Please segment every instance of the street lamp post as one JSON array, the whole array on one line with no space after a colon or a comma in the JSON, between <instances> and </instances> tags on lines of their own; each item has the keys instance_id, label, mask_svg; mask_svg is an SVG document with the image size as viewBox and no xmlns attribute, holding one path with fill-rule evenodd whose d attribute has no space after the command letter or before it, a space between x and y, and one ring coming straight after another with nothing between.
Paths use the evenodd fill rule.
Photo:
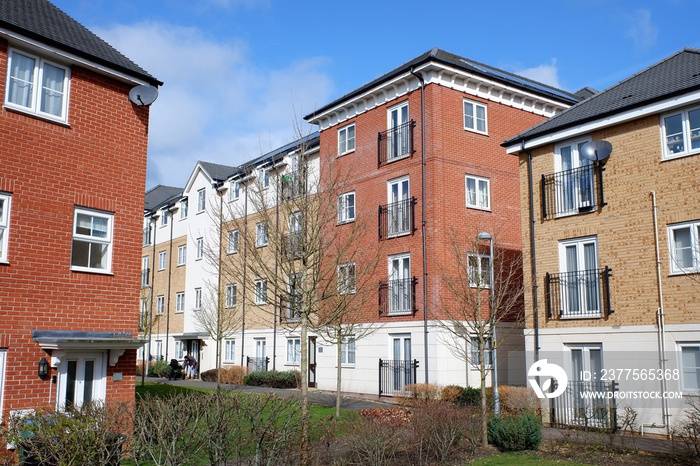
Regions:
<instances>
[{"instance_id":1,"label":"street lamp post","mask_svg":"<svg viewBox=\"0 0 700 466\"><path fill-rule=\"evenodd\" d=\"M495 312L494 307L495 303L494 288L494 251L493 236L487 232L482 232L477 235L479 241L489 240L489 284L490 306L491 345L492 363L493 390L494 400L494 414L499 417L500 411L500 404L498 386L497 363L497 354L495 316Z\"/></svg>"}]
</instances>

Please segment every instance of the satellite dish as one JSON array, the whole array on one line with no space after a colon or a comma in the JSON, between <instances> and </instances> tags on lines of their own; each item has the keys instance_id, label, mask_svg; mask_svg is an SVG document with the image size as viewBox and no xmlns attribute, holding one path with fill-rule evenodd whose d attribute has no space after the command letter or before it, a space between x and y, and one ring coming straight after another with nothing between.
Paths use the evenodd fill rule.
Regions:
<instances>
[{"instance_id":1,"label":"satellite dish","mask_svg":"<svg viewBox=\"0 0 700 466\"><path fill-rule=\"evenodd\" d=\"M584 144L581 149L581 155L586 159L593 161L601 161L607 159L611 153L613 148L611 143L607 141L603 140L599 140L595 141L591 141Z\"/></svg>"},{"instance_id":2,"label":"satellite dish","mask_svg":"<svg viewBox=\"0 0 700 466\"><path fill-rule=\"evenodd\" d=\"M146 85L140 85L131 89L129 93L129 98L132 103L138 106L147 106L151 104L155 101L158 96L158 92L157 88L152 86Z\"/></svg>"}]
</instances>

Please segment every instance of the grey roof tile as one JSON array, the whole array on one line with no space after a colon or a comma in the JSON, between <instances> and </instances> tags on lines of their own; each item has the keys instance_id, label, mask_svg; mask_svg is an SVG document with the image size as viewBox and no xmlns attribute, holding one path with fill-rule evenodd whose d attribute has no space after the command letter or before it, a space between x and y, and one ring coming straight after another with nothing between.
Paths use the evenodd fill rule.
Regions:
<instances>
[{"instance_id":1,"label":"grey roof tile","mask_svg":"<svg viewBox=\"0 0 700 466\"><path fill-rule=\"evenodd\" d=\"M181 188L161 185L155 186L157 187L152 188L146 192L144 209L149 212L156 210L161 207L182 197L183 189Z\"/></svg>"}]
</instances>

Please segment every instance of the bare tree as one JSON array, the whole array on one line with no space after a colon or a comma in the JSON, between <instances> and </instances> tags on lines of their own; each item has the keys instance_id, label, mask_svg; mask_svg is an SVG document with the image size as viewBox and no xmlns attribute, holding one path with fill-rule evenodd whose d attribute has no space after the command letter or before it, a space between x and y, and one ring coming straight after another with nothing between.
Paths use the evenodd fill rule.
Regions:
<instances>
[{"instance_id":1,"label":"bare tree","mask_svg":"<svg viewBox=\"0 0 700 466\"><path fill-rule=\"evenodd\" d=\"M488 410L486 396L486 379L496 367L496 361L489 361L510 332L521 329L524 315L522 257L521 252L500 247L495 236L479 234L476 230L468 241L461 240L453 233L450 240L454 261L451 268L443 274L442 281L446 290L437 306L440 313L437 319L438 325L454 338L445 339L446 344L455 356L464 361L466 365L478 368L480 377L482 429L482 445L487 447ZM507 322L512 325L494 339L496 327Z\"/></svg>"}]
</instances>

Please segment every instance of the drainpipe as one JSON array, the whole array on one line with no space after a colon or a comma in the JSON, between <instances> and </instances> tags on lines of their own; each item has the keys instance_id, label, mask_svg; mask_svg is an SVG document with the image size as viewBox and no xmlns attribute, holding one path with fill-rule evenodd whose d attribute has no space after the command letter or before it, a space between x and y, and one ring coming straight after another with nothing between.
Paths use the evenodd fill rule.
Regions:
<instances>
[{"instance_id":1,"label":"drainpipe","mask_svg":"<svg viewBox=\"0 0 700 466\"><path fill-rule=\"evenodd\" d=\"M423 303L424 313L423 317L424 331L424 351L425 383L429 383L429 361L428 338L428 289L427 280L428 276L427 263L426 224L426 167L425 144L425 79L411 68L411 74L415 76L420 82L421 90L421 207L422 223L421 227L422 243L423 283Z\"/></svg>"},{"instance_id":2,"label":"drainpipe","mask_svg":"<svg viewBox=\"0 0 700 466\"><path fill-rule=\"evenodd\" d=\"M652 203L656 260L656 269L659 307L657 309L657 331L659 354L659 363L662 374L666 374L666 356L665 337L664 308L662 284L660 251L658 233L658 227L656 195L653 190L650 193ZM661 425L653 424L642 424L640 428L640 434L644 434L644 427L659 428L665 428L667 437L670 438L669 412L668 399L663 399L661 403L663 421ZM665 377L661 377L661 387L662 393L667 393L667 382Z\"/></svg>"},{"instance_id":3,"label":"drainpipe","mask_svg":"<svg viewBox=\"0 0 700 466\"><path fill-rule=\"evenodd\" d=\"M246 300L246 288L247 266L247 234L248 224L247 220L248 212L248 185L244 186L245 190L244 213L244 229L243 234L245 239L243 242L243 278L241 299L242 303L241 328L241 366L245 368L245 348L245 322Z\"/></svg>"},{"instance_id":4,"label":"drainpipe","mask_svg":"<svg viewBox=\"0 0 700 466\"><path fill-rule=\"evenodd\" d=\"M168 360L169 354L168 355L169 332L170 303L171 285L172 264L173 232L174 218L170 209L168 209L168 215L170 215L169 221L170 225L169 251L168 256L168 264L167 301L166 324L165 356L165 360ZM155 261L155 255L154 258Z\"/></svg>"},{"instance_id":5,"label":"drainpipe","mask_svg":"<svg viewBox=\"0 0 700 466\"><path fill-rule=\"evenodd\" d=\"M142 385L145 384L145 378L148 372L148 363L150 363L152 336L153 316L152 312L153 302L153 292L155 276L155 255L156 233L156 224L155 219L151 216L149 219L149 224L153 231L152 256L152 263L150 265L150 271L151 277L150 281L148 303L149 301L148 310L148 346L144 351L143 358ZM147 349L148 356L145 354Z\"/></svg>"},{"instance_id":6,"label":"drainpipe","mask_svg":"<svg viewBox=\"0 0 700 466\"><path fill-rule=\"evenodd\" d=\"M533 184L532 161L532 154L525 149L525 141L521 141L521 151L524 151L528 157L527 161L528 173L528 184L530 235L531 265L532 286L534 339L534 361L538 361L540 348L539 343L539 324L538 301L538 295L535 240L535 226L534 203Z\"/></svg>"},{"instance_id":7,"label":"drainpipe","mask_svg":"<svg viewBox=\"0 0 700 466\"><path fill-rule=\"evenodd\" d=\"M277 320L278 302L280 294L279 291L278 272L279 260L278 254L275 254L275 270L274 274L275 280L274 291L275 289L273 312L273 363L272 370L276 371L276 354L277 332ZM281 187L280 178L281 176L278 170L277 179L276 199L275 210L275 225L277 238L281 238L279 227L279 217L280 191ZM282 309L280 305L279 311L281 316Z\"/></svg>"}]
</instances>

